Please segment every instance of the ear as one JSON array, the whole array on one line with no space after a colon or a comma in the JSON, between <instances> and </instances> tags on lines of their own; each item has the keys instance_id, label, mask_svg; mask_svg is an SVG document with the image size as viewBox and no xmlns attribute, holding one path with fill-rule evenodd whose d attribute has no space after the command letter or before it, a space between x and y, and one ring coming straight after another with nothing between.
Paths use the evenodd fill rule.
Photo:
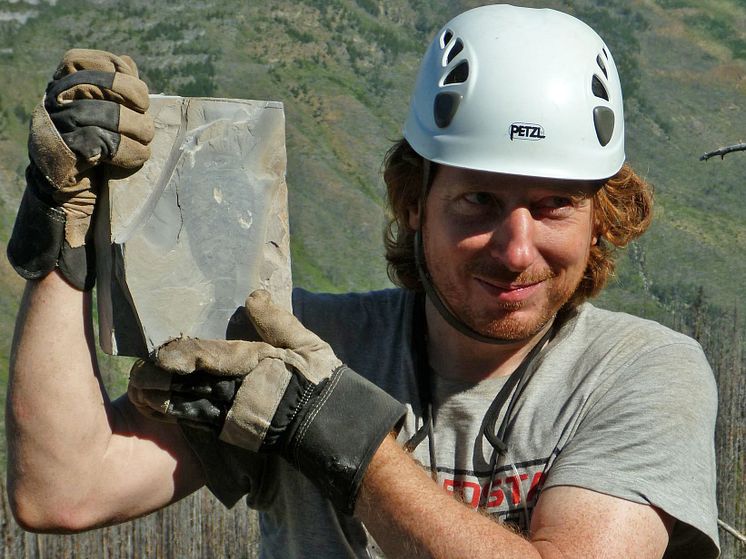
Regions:
<instances>
[{"instance_id":1,"label":"ear","mask_svg":"<svg viewBox=\"0 0 746 559\"><path fill-rule=\"evenodd\" d=\"M408 224L410 228L414 231L419 230L421 225L420 214L420 209L418 205L414 205L409 207L408 212Z\"/></svg>"}]
</instances>

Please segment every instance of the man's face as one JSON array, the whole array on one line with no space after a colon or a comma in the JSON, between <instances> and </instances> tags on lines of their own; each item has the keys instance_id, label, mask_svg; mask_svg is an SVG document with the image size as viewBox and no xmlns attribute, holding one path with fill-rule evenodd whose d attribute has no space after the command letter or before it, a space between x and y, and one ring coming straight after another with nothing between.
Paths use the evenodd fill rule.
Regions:
<instances>
[{"instance_id":1,"label":"man's face","mask_svg":"<svg viewBox=\"0 0 746 559\"><path fill-rule=\"evenodd\" d=\"M502 339L522 340L536 334L572 295L583 276L591 247L597 240L594 234L591 199L593 188L592 183L517 176L440 166L425 204L423 234L425 258L435 286L448 306L461 320L481 334ZM410 213L410 227L419 228L421 217L415 208Z\"/></svg>"}]
</instances>

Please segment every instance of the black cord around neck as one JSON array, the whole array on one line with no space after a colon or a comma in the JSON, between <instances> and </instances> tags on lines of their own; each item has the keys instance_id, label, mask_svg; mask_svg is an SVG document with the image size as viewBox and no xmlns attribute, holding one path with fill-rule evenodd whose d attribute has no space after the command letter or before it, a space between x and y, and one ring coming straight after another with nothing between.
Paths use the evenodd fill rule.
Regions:
<instances>
[{"instance_id":1,"label":"black cord around neck","mask_svg":"<svg viewBox=\"0 0 746 559\"><path fill-rule=\"evenodd\" d=\"M553 337L556 319L553 322L537 343L532 348L509 378L492 403L485 416L484 436L492 446L500 454L504 454L507 449L507 445L505 441L505 435L514 406L532 375L525 375L531 364L549 340ZM512 395L510 399L500 427L495 429L502 403L512 391Z\"/></svg>"}]
</instances>

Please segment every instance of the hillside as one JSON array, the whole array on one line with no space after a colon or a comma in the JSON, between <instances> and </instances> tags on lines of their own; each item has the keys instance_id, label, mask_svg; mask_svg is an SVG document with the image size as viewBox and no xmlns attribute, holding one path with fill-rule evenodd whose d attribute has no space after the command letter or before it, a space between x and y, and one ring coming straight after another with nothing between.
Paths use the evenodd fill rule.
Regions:
<instances>
[{"instance_id":1,"label":"hillside","mask_svg":"<svg viewBox=\"0 0 746 559\"><path fill-rule=\"evenodd\" d=\"M294 284L314 290L362 290L388 286L380 238L384 223L380 163L390 141L399 137L418 61L434 31L451 16L480 2L433 0L317 0L252 2L205 0L184 3L137 0L0 0L0 184L0 248L4 254L21 191L28 118L64 51L73 46L104 49L133 56L152 93L279 100L285 104L287 122L288 176ZM638 313L676 325L676 313L688 312L699 295L715 315L746 311L746 254L746 198L743 194L746 152L700 163L701 153L746 139L746 7L741 0L589 0L544 1L516 0L515 5L562 8L589 22L606 39L618 63L626 95L628 160L657 187L656 221L647 235L624 253L616 281L599 300L602 306ZM0 391L5 389L11 333L22 285L3 257L0 261ZM121 391L122 374L111 381Z\"/></svg>"},{"instance_id":2,"label":"hillside","mask_svg":"<svg viewBox=\"0 0 746 559\"><path fill-rule=\"evenodd\" d=\"M324 290L366 289L387 284L380 247L382 185L377 171L389 140L398 136L418 59L435 27L450 15L477 3L341 1L329 2L274 2L262 7L233 2L172 3L52 0L45 2L0 2L0 63L7 78L0 87L0 178L4 185L0 199L0 243L6 241L21 188L20 175L25 163L25 138L28 116L61 54L70 46L98 47L134 56L152 92L282 100L287 108L289 176L295 280L299 285ZM729 278L746 273L746 259L739 257L744 233L740 217L745 203L740 195L740 171L746 163L738 154L701 164L697 158L704 151L742 139L746 62L746 10L736 2L659 1L605 2L602 9L585 0L545 2L541 5L567 6L601 31L618 59L627 98L629 160L657 185L658 222L620 274L623 281L603 300L613 304L642 306L641 289L660 301L703 285L714 303L727 307L741 298L743 287ZM16 298L18 282L2 273L3 291ZM12 315L13 305L4 295L0 309Z\"/></svg>"}]
</instances>

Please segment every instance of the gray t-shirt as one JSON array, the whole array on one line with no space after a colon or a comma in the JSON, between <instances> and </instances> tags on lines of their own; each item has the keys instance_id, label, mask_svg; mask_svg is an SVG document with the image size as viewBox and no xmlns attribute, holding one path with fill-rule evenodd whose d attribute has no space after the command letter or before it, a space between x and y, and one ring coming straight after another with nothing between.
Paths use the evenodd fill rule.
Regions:
<instances>
[{"instance_id":1,"label":"gray t-shirt","mask_svg":"<svg viewBox=\"0 0 746 559\"><path fill-rule=\"evenodd\" d=\"M449 380L430 374L434 431L432 440L438 484L459 495L466 504L475 507L481 502L494 517L525 527L542 489L562 485L576 486L657 507L677 519L665 558L709 559L718 556L717 513L715 499L715 461L713 439L717 402L715 379L697 342L651 321L598 309L586 303L565 319L557 332L529 368L530 379L514 406L507 429L507 453L491 477L492 447L481 434L486 412L508 378L496 378L474 384ZM248 503L260 511L263 558L331 558L368 557L370 544L363 527L355 518L338 514L309 481L278 457L250 454L195 433L190 437L205 465L211 490L229 506L248 493ZM342 360L407 405L408 413L399 439L406 442L424 422L412 347L415 298L411 292L394 289L364 294L318 295L296 289L293 300L294 313L312 330L328 342ZM427 439L413 453L426 468L431 466ZM503 405L497 420L498 426L507 405Z\"/></svg>"}]
</instances>

